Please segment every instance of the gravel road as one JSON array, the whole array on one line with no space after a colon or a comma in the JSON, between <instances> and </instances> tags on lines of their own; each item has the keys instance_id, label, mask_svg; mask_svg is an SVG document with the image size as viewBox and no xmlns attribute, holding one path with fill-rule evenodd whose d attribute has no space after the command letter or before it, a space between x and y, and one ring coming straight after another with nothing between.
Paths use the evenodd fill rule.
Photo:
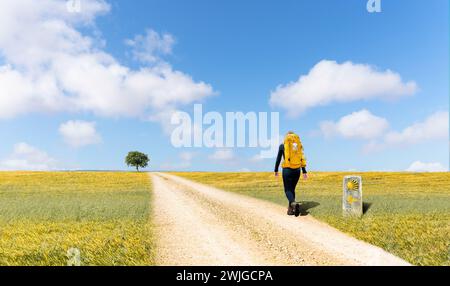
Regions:
<instances>
[{"instance_id":1,"label":"gravel road","mask_svg":"<svg viewBox=\"0 0 450 286\"><path fill-rule=\"evenodd\" d=\"M405 261L379 248L351 237L309 216L295 218L286 215L286 209L272 203L228 192L194 182L167 173L151 173L153 188L153 217L156 230L157 265L209 266L207 265L228 266L242 265L246 266L257 265L409 265Z\"/></svg>"}]
</instances>

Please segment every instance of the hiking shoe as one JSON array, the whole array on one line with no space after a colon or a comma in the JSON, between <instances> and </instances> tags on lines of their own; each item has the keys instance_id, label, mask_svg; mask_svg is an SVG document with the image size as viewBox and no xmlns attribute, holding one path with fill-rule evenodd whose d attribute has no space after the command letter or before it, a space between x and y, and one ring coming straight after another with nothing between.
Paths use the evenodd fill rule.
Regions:
<instances>
[{"instance_id":1,"label":"hiking shoe","mask_svg":"<svg viewBox=\"0 0 450 286\"><path fill-rule=\"evenodd\" d=\"M289 206L287 211L287 215L291 216L295 214L294 211L293 207Z\"/></svg>"},{"instance_id":2,"label":"hiking shoe","mask_svg":"<svg viewBox=\"0 0 450 286\"><path fill-rule=\"evenodd\" d=\"M299 216L301 212L300 209L300 204L298 203L297 202L294 208L294 214L297 218Z\"/></svg>"}]
</instances>

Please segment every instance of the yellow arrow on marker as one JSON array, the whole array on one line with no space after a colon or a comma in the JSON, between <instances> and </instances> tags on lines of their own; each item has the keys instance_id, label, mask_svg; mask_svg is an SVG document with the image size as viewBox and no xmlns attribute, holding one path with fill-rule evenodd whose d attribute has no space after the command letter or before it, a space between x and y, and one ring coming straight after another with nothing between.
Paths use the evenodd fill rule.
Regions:
<instances>
[{"instance_id":1,"label":"yellow arrow on marker","mask_svg":"<svg viewBox=\"0 0 450 286\"><path fill-rule=\"evenodd\" d=\"M349 197L348 195L347 202L350 204L354 204L352 203L357 202L360 200L356 198L354 198L354 197L350 195Z\"/></svg>"}]
</instances>

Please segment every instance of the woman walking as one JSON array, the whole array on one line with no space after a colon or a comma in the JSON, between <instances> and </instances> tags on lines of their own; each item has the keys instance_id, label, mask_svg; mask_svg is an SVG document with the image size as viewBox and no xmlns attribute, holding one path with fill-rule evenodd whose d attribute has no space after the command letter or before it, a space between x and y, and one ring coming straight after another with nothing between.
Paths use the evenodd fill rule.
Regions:
<instances>
[{"instance_id":1,"label":"woman walking","mask_svg":"<svg viewBox=\"0 0 450 286\"><path fill-rule=\"evenodd\" d=\"M284 143L280 145L274 171L276 176L278 176L279 165L283 157L282 174L285 194L289 202L287 214L292 215L299 216L300 212L300 205L295 200L295 190L301 174L302 173L305 180L308 178L306 168L306 158L305 158L302 144L298 135L291 131L287 133Z\"/></svg>"}]
</instances>

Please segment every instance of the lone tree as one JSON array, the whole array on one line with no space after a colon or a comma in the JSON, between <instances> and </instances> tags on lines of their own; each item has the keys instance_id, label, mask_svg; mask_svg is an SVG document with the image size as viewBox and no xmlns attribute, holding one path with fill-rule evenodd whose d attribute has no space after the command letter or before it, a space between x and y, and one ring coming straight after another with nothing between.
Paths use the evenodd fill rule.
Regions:
<instances>
[{"instance_id":1,"label":"lone tree","mask_svg":"<svg viewBox=\"0 0 450 286\"><path fill-rule=\"evenodd\" d=\"M128 167L131 166L135 167L138 172L139 172L139 168L143 168L147 167L150 160L148 157L148 155L140 152L134 151L130 152L129 152L125 159L125 163L126 163Z\"/></svg>"}]
</instances>

